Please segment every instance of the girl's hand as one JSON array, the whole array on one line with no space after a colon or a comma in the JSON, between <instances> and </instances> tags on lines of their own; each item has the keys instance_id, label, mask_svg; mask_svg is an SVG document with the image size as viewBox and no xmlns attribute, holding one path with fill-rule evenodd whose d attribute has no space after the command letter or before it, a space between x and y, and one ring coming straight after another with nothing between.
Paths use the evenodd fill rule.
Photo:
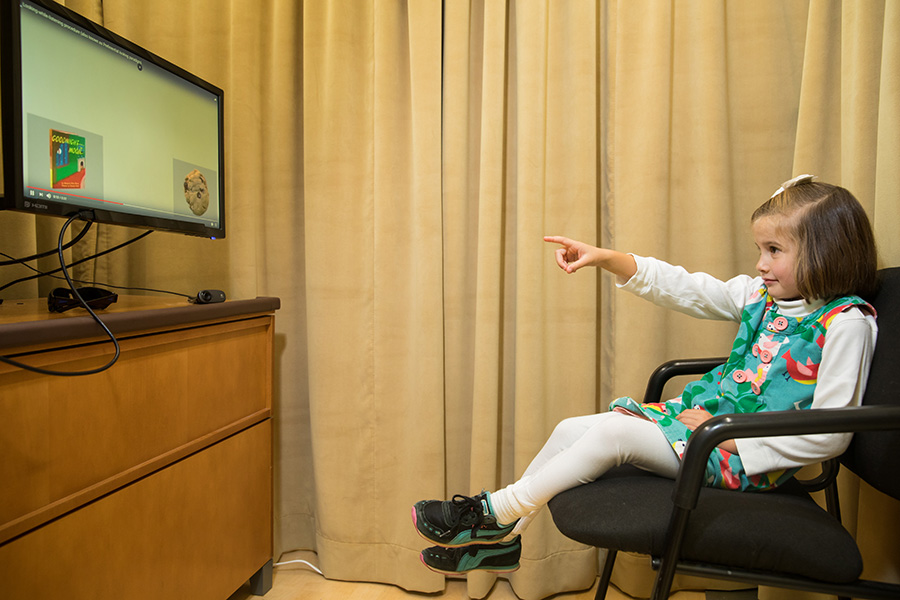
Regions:
<instances>
[{"instance_id":1,"label":"girl's hand","mask_svg":"<svg viewBox=\"0 0 900 600\"><path fill-rule=\"evenodd\" d=\"M561 236L545 236L543 241L559 244L563 247L555 249L555 255L557 263L563 270L570 274L585 266L592 266L597 258L599 253L601 252L599 248Z\"/></svg>"},{"instance_id":2,"label":"girl's hand","mask_svg":"<svg viewBox=\"0 0 900 600\"><path fill-rule=\"evenodd\" d=\"M693 431L702 424L713 417L711 413L704 409L697 407L682 411L676 418L676 419L684 424L689 430Z\"/></svg>"},{"instance_id":3,"label":"girl's hand","mask_svg":"<svg viewBox=\"0 0 900 600\"><path fill-rule=\"evenodd\" d=\"M586 266L600 267L614 274L624 283L634 275L637 269L636 263L633 256L609 249L601 248L559 236L545 236L543 241L562 245L555 252L557 264L565 271L571 274Z\"/></svg>"},{"instance_id":4,"label":"girl's hand","mask_svg":"<svg viewBox=\"0 0 900 600\"><path fill-rule=\"evenodd\" d=\"M703 423L712 418L714 416L706 410L695 406L694 408L685 410L678 415L675 419L681 422L692 432ZM738 454L737 448L734 440L727 440L718 445L720 448L732 454Z\"/></svg>"}]
</instances>

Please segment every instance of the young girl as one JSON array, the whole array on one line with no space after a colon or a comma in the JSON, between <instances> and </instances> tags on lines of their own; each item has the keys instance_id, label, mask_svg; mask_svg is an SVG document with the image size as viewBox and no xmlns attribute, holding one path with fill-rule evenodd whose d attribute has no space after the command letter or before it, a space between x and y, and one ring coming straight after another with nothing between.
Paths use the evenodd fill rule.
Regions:
<instances>
[{"instance_id":1,"label":"young girl","mask_svg":"<svg viewBox=\"0 0 900 600\"><path fill-rule=\"evenodd\" d=\"M759 251L758 277L740 275L725 282L656 260L595 247L561 237L547 237L544 241L559 244L555 260L569 274L588 266L598 266L617 275L617 286L660 305L700 318L738 321L740 326L727 362L686 387L680 397L661 404L640 404L628 397L615 400L609 412L562 420L520 480L501 490L472 497L456 495L451 501L426 500L413 505L413 519L420 535L439 545L422 552L422 561L432 569L449 574L472 570L505 571L516 570L521 550L520 536L504 542L507 535L518 534L548 501L562 491L594 480L612 467L627 463L666 477L675 478L686 441L694 429L709 418L723 414L849 406L858 404L864 392L877 332L874 309L859 297L872 293L876 279L876 251L871 227L862 206L847 190L802 176L788 181L751 216L752 234ZM842 454L849 443L851 434L820 434L789 437L753 438L725 441L712 455L707 466L707 485L736 490L760 490L775 487L790 478L799 468Z\"/></svg>"}]
</instances>

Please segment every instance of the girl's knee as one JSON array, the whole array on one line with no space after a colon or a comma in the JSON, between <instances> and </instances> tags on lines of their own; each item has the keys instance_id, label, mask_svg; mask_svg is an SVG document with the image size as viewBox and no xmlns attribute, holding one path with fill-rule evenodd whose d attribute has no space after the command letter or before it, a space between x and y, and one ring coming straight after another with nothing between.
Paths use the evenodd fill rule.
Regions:
<instances>
[{"instance_id":1,"label":"girl's knee","mask_svg":"<svg viewBox=\"0 0 900 600\"><path fill-rule=\"evenodd\" d=\"M610 420L611 413L599 413L597 414L586 415L567 418L559 422L556 426L551 436L552 439L563 446L568 446L587 435L599 426Z\"/></svg>"},{"instance_id":2,"label":"girl's knee","mask_svg":"<svg viewBox=\"0 0 900 600\"><path fill-rule=\"evenodd\" d=\"M591 418L595 415L588 415L582 416L571 417L564 419L557 424L554 430L554 435L558 434L565 435L577 435L587 430L591 425Z\"/></svg>"},{"instance_id":3,"label":"girl's knee","mask_svg":"<svg viewBox=\"0 0 900 600\"><path fill-rule=\"evenodd\" d=\"M608 417L594 422L585 433L584 437L594 442L621 448L625 448L639 443L648 428L654 431L658 429L652 422L621 413L612 412L604 413Z\"/></svg>"},{"instance_id":4,"label":"girl's knee","mask_svg":"<svg viewBox=\"0 0 900 600\"><path fill-rule=\"evenodd\" d=\"M555 427L548 441L553 443L561 447L566 447L578 439L588 430L590 426L586 421L586 417L569 417L559 422Z\"/></svg>"}]
</instances>

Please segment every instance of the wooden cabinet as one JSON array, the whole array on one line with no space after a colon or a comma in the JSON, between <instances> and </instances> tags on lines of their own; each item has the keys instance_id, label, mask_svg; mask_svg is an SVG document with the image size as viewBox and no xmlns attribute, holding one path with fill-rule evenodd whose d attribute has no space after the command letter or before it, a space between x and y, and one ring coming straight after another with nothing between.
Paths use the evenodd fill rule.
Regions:
<instances>
[{"instance_id":1,"label":"wooden cabinet","mask_svg":"<svg viewBox=\"0 0 900 600\"><path fill-rule=\"evenodd\" d=\"M256 594L271 587L272 551L272 393L274 312L280 305L275 297L200 306L145 297L120 297L119 302L100 314L120 342L122 356L109 370L93 375L67 378L41 375L0 363L0 597L69 600L88 598L225 600L249 578ZM104 364L113 354L113 345L82 308L60 315L48 313L45 302L8 300L0 306L0 354L35 366L58 371L84 370Z\"/></svg>"}]
</instances>

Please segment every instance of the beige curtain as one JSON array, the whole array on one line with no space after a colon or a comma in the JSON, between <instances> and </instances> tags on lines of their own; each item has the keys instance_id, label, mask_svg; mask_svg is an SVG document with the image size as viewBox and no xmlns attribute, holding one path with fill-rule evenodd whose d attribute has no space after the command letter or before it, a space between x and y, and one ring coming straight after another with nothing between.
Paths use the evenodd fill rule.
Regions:
<instances>
[{"instance_id":1,"label":"beige curtain","mask_svg":"<svg viewBox=\"0 0 900 600\"><path fill-rule=\"evenodd\" d=\"M441 165L441 7L439 3L305 2L303 51L304 191L306 227L307 310L313 469L315 473L316 546L323 569L330 577L394 582L406 588L434 591L442 585L436 575L415 567L417 546L409 512L418 492L443 493L443 373Z\"/></svg>"},{"instance_id":2,"label":"beige curtain","mask_svg":"<svg viewBox=\"0 0 900 600\"><path fill-rule=\"evenodd\" d=\"M597 103L597 7L585 2L552 3L473 2L445 4L443 162L445 351L446 489L419 490L420 498L495 489L518 478L558 421L567 416L596 412L598 328L595 274L566 280L550 260L541 236L552 230L592 239L597 233ZM558 591L590 586L594 576L597 556L561 537L545 514L528 532L522 570L511 577L515 588L524 597L541 597ZM469 592L474 597L483 597L494 580L490 575L469 575Z\"/></svg>"},{"instance_id":3,"label":"beige curtain","mask_svg":"<svg viewBox=\"0 0 900 600\"><path fill-rule=\"evenodd\" d=\"M560 234L660 258L725 277L754 269L755 253L748 231L749 215L785 178L807 171L852 189L875 222L884 266L900 264L894 228L900 211L900 1L839 1L479 0L464 1L216 0L82 0L68 5L226 90L228 237L217 242L159 232L81 271L104 282L190 292L219 287L231 297L279 296L283 304L276 318L276 552L314 548L329 578L385 582L425 593L443 589L443 578L421 567L417 554L425 544L411 527L409 510L415 500L498 488L519 476L561 418L598 411L617 395L641 395L648 372L665 358L721 354L728 348L734 328L672 315L615 291L608 277L590 271L567 276L556 267L542 234ZM522 569L509 577L517 596L528 600L591 585L597 570L597 554L561 537L545 512L526 534ZM848 478L848 524L861 540L868 574L898 577L899 504ZM54 245L61 221L0 213L1 251L22 255ZM637 560L620 559L616 582L637 596L652 574ZM141 232L97 225L76 256L123 241ZM6 298L40 295L57 283L22 284L4 292ZM495 579L472 573L468 593L483 598Z\"/></svg>"}]
</instances>

